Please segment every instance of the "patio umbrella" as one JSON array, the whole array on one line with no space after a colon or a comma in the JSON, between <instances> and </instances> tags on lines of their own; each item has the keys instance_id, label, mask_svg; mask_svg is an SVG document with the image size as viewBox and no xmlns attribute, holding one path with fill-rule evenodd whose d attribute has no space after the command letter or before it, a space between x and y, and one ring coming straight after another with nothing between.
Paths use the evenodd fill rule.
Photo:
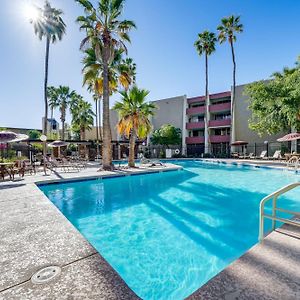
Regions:
<instances>
[{"instance_id":1,"label":"patio umbrella","mask_svg":"<svg viewBox=\"0 0 300 300\"><path fill-rule=\"evenodd\" d=\"M283 142L294 141L300 139L300 133L292 133L288 134L284 136L281 138L277 139L278 142Z\"/></svg>"},{"instance_id":2,"label":"patio umbrella","mask_svg":"<svg viewBox=\"0 0 300 300\"><path fill-rule=\"evenodd\" d=\"M291 133L286 135L281 138L277 139L278 142L287 142L291 141L292 142L297 140L300 139L300 133L296 133L298 132L294 133ZM297 150L297 142L296 144L292 143L291 146L291 154L293 151L293 147L296 152Z\"/></svg>"},{"instance_id":3,"label":"patio umbrella","mask_svg":"<svg viewBox=\"0 0 300 300\"><path fill-rule=\"evenodd\" d=\"M248 145L248 142L244 141L236 141L230 144L233 146L243 146Z\"/></svg>"},{"instance_id":4,"label":"patio umbrella","mask_svg":"<svg viewBox=\"0 0 300 300\"><path fill-rule=\"evenodd\" d=\"M2 162L4 158L4 154L3 152L6 147L5 144L9 143L18 142L25 140L26 140L30 137L28 135L22 134L18 134L13 132L5 131L0 131L0 143L1 147L0 148L2 152Z\"/></svg>"},{"instance_id":5,"label":"patio umbrella","mask_svg":"<svg viewBox=\"0 0 300 300\"><path fill-rule=\"evenodd\" d=\"M244 141L236 141L232 143L231 142L231 146L242 146L242 152L245 156L246 153L246 149L245 146L248 145L248 142Z\"/></svg>"},{"instance_id":6,"label":"patio umbrella","mask_svg":"<svg viewBox=\"0 0 300 300\"><path fill-rule=\"evenodd\" d=\"M67 146L68 144L67 142L59 140L55 140L57 141L54 141L48 144L48 146L54 148L58 148L58 156L60 156L60 147Z\"/></svg>"},{"instance_id":7,"label":"patio umbrella","mask_svg":"<svg viewBox=\"0 0 300 300\"><path fill-rule=\"evenodd\" d=\"M30 137L28 135L22 134L18 134L13 132L5 131L1 131L0 134L0 143L10 143L24 141L22 140L26 140Z\"/></svg>"}]
</instances>

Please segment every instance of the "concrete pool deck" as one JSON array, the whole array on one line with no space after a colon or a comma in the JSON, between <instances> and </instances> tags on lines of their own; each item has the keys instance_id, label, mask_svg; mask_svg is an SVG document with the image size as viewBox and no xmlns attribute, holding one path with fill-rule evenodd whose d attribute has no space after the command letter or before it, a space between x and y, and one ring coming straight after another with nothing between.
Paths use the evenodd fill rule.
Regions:
<instances>
[{"instance_id":1,"label":"concrete pool deck","mask_svg":"<svg viewBox=\"0 0 300 300\"><path fill-rule=\"evenodd\" d=\"M118 274L47 198L34 183L64 181L106 177L123 176L137 174L179 170L181 167L167 163L164 167L160 166L154 167L145 167L137 169L122 169L110 172L104 171L98 172L98 164L93 164L79 172L56 172L46 176L41 173L34 175L27 175L23 180L0 182L0 233L1 237L0 250L0 299L139 299ZM32 275L41 269L52 265L61 267L61 276L46 284L35 284L31 282Z\"/></svg>"},{"instance_id":2,"label":"concrete pool deck","mask_svg":"<svg viewBox=\"0 0 300 300\"><path fill-rule=\"evenodd\" d=\"M35 183L84 179L109 176L124 176L133 174L177 170L181 167L169 163L164 167L133 169L121 169L114 172L97 172L98 166L93 164L80 172L72 172L68 173L60 172L45 176L41 173L33 176L26 176L24 180L17 180L13 182L0 182L0 232L1 236L0 251L0 299L139 299L117 273L47 198L38 188ZM273 232L265 239L264 243L256 246L193 294L189 299L278 299L277 295L287 295L285 299L295 299L300 296L300 264L300 232L295 230L292 234L289 226L284 227L285 233ZM43 268L52 265L59 266L62 270L60 276L45 284L35 284L31 282L31 278L34 273ZM259 281L259 289L255 278Z\"/></svg>"}]
</instances>

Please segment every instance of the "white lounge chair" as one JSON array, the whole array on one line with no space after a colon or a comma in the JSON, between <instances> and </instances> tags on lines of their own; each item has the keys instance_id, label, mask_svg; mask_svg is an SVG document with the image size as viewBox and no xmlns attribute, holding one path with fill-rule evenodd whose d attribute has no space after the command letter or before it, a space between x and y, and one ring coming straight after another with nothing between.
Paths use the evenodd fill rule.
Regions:
<instances>
[{"instance_id":1,"label":"white lounge chair","mask_svg":"<svg viewBox=\"0 0 300 300\"><path fill-rule=\"evenodd\" d=\"M277 160L282 158L281 154L281 150L276 150L273 155L273 156L268 159Z\"/></svg>"},{"instance_id":2,"label":"white lounge chair","mask_svg":"<svg viewBox=\"0 0 300 300\"><path fill-rule=\"evenodd\" d=\"M259 159L263 159L267 158L266 155L267 155L267 151L265 150L263 151L262 151L259 157L255 157Z\"/></svg>"}]
</instances>

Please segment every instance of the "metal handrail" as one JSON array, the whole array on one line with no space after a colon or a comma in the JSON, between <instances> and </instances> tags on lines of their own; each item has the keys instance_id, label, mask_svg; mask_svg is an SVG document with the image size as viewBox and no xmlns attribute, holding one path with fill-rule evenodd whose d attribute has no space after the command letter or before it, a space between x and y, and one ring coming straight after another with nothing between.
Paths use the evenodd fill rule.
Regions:
<instances>
[{"instance_id":1,"label":"metal handrail","mask_svg":"<svg viewBox=\"0 0 300 300\"><path fill-rule=\"evenodd\" d=\"M281 195L295 188L300 186L300 182L296 182L288 185L272 193L261 200L260 205L260 210L259 231L259 239L260 243L263 240L264 236L264 218L267 218L272 220L272 231L274 231L276 227L276 221L280 221L280 222L289 224L297 226L300 226L300 223L294 221L290 219L280 218L276 216L276 212L278 211L290 214L297 216L300 216L300 213L279 208L277 208L277 198ZM265 203L271 199L273 200L272 207L272 215L265 214L264 211L265 207Z\"/></svg>"}]
</instances>

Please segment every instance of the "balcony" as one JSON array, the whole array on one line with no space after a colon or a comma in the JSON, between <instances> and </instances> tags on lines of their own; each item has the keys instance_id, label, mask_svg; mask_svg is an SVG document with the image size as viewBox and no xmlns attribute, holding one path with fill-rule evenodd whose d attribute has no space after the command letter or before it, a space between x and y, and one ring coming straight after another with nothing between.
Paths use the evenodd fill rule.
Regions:
<instances>
[{"instance_id":1,"label":"balcony","mask_svg":"<svg viewBox=\"0 0 300 300\"><path fill-rule=\"evenodd\" d=\"M231 125L231 119L229 118L227 119L217 120L213 120L209 121L209 127L227 127Z\"/></svg>"},{"instance_id":2,"label":"balcony","mask_svg":"<svg viewBox=\"0 0 300 300\"><path fill-rule=\"evenodd\" d=\"M189 108L186 110L186 114L189 115L195 115L204 114L205 112L205 106L201 106L199 107L195 107Z\"/></svg>"},{"instance_id":3,"label":"balcony","mask_svg":"<svg viewBox=\"0 0 300 300\"><path fill-rule=\"evenodd\" d=\"M230 135L211 135L209 138L210 142L213 143L225 143L230 142Z\"/></svg>"},{"instance_id":4,"label":"balcony","mask_svg":"<svg viewBox=\"0 0 300 300\"><path fill-rule=\"evenodd\" d=\"M212 94L210 94L210 99L212 100L219 99L230 98L231 96L231 92L229 91L225 92L218 93ZM200 96L196 97L188 98L187 100L189 104L194 103L204 102L205 100L205 96Z\"/></svg>"},{"instance_id":5,"label":"balcony","mask_svg":"<svg viewBox=\"0 0 300 300\"><path fill-rule=\"evenodd\" d=\"M186 137L186 144L200 144L204 143L204 136L200 136L196 137Z\"/></svg>"},{"instance_id":6,"label":"balcony","mask_svg":"<svg viewBox=\"0 0 300 300\"><path fill-rule=\"evenodd\" d=\"M228 103L213 104L209 106L209 111L212 112L219 112L230 111L231 109L231 102L226 102Z\"/></svg>"},{"instance_id":7,"label":"balcony","mask_svg":"<svg viewBox=\"0 0 300 300\"><path fill-rule=\"evenodd\" d=\"M205 127L205 123L203 121L201 122L192 122L186 123L186 129L189 130L196 129L200 129Z\"/></svg>"}]
</instances>

